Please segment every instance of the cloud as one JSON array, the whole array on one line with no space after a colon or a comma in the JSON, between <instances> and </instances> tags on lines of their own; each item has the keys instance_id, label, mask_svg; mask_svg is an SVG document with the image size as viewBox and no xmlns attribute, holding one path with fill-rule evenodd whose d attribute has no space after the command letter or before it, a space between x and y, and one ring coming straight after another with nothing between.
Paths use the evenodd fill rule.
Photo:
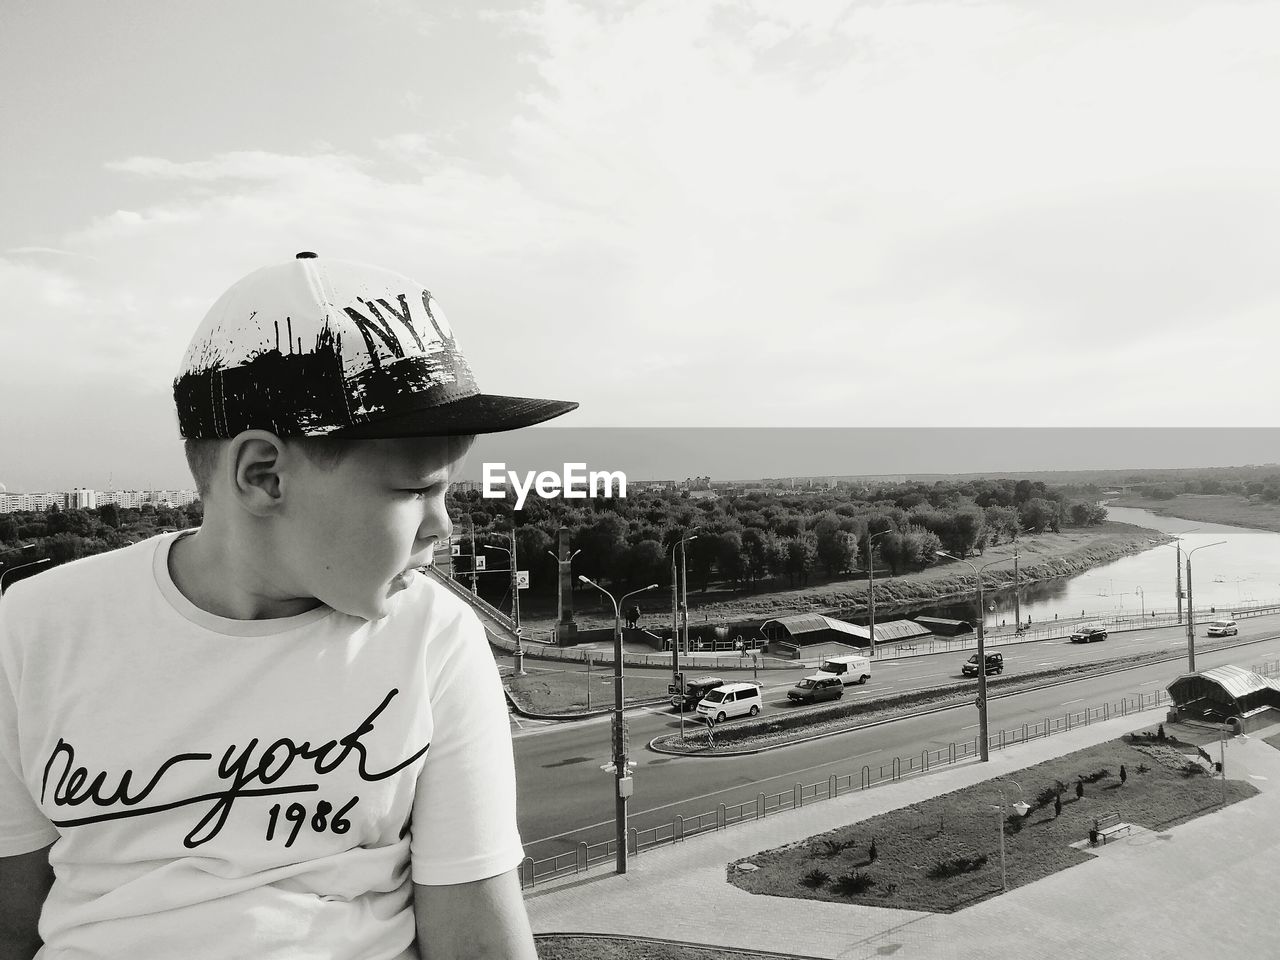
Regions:
<instances>
[{"instance_id":1,"label":"cloud","mask_svg":"<svg viewBox=\"0 0 1280 960\"><path fill-rule=\"evenodd\" d=\"M575 3L553 0L517 14L486 13L476 21L477 43L502 30L535 78L447 135L406 122L358 151L315 143L287 149L214 151L188 159L142 154L109 163L130 192L55 241L65 257L0 261L0 289L22 316L57 318L86 397L166 385L203 311L237 277L301 250L385 264L433 285L486 389L583 400L577 425L907 425L1268 424L1275 416L1265 394L1278 336L1266 321L1280 304L1267 258L1275 243L1280 132L1264 118L1279 77L1266 40L1280 23L1269 5L1185 2L1092 15L1075 6L998 3ZM1175 389L1193 361L1232 390ZM378 14L395 20L398 4L380 4ZM410 104L442 93L408 91Z\"/></svg>"}]
</instances>

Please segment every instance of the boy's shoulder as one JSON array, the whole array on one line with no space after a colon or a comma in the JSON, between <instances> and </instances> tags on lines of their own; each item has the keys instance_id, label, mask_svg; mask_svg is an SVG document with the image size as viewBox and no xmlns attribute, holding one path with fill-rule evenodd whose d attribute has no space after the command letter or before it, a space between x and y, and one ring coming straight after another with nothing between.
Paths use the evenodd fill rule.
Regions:
<instances>
[{"instance_id":1,"label":"boy's shoulder","mask_svg":"<svg viewBox=\"0 0 1280 960\"><path fill-rule=\"evenodd\" d=\"M51 568L8 587L1 601L7 614L16 616L42 610L51 612L81 603L91 597L116 593L138 583L139 575L148 574L161 539L175 534L161 534L117 549L77 559Z\"/></svg>"}]
</instances>

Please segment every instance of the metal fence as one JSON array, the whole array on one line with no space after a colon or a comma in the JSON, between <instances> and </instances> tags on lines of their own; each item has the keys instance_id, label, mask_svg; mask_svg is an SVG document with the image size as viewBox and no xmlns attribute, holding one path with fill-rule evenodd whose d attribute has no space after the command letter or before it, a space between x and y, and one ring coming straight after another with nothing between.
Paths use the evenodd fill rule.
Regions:
<instances>
[{"instance_id":1,"label":"metal fence","mask_svg":"<svg viewBox=\"0 0 1280 960\"><path fill-rule=\"evenodd\" d=\"M773 794L758 793L755 799L732 805L721 803L714 809L690 817L676 816L669 822L641 830L632 827L628 832L628 850L632 856L666 843L681 842L702 832L721 830L738 823L759 819L816 802L831 799L854 790L864 790L968 759L978 754L978 737L935 750L924 750L917 754L895 758L876 766L866 765L846 775L833 774L825 780L810 784L796 783L791 789ZM1162 689L1150 694L1142 692L1078 712L1044 718L989 734L989 750L995 750L1068 731L1096 721L1134 714L1170 703L1170 696ZM525 888L563 876L582 873L599 864L615 861L616 841L611 839L593 844L581 841L575 850L539 860L526 857L520 867L521 886ZM1280 676L1280 659L1249 667L1255 672L1268 677Z\"/></svg>"}]
</instances>

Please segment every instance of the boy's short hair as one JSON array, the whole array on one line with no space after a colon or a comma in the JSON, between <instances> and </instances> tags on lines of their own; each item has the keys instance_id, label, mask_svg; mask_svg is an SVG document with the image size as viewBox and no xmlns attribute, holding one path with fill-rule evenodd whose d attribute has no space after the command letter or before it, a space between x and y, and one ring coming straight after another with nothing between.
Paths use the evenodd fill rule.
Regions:
<instances>
[{"instance_id":1,"label":"boy's short hair","mask_svg":"<svg viewBox=\"0 0 1280 960\"><path fill-rule=\"evenodd\" d=\"M184 442L184 453L201 501L208 501L221 452L231 441L220 439L189 439ZM310 462L323 469L331 469L338 466L359 440L325 436L315 437L281 438L285 444L301 452ZM466 453L474 441L474 435L449 435L441 439L448 444L450 462L460 460Z\"/></svg>"},{"instance_id":2,"label":"boy's short hair","mask_svg":"<svg viewBox=\"0 0 1280 960\"><path fill-rule=\"evenodd\" d=\"M201 501L207 501L211 491L219 457L230 441L221 439L189 439L184 442L184 453ZM286 444L297 449L313 463L325 469L330 469L339 464L356 441L329 437L304 437L284 440Z\"/></svg>"},{"instance_id":3,"label":"boy's short hair","mask_svg":"<svg viewBox=\"0 0 1280 960\"><path fill-rule=\"evenodd\" d=\"M482 394L437 299L421 284L385 269L299 253L294 260L260 269L235 284L215 302L188 347L173 388L181 435L188 440L229 439L248 429L263 429L285 439L304 437L369 439L493 433L527 426L557 417L578 407L576 402Z\"/></svg>"}]
</instances>

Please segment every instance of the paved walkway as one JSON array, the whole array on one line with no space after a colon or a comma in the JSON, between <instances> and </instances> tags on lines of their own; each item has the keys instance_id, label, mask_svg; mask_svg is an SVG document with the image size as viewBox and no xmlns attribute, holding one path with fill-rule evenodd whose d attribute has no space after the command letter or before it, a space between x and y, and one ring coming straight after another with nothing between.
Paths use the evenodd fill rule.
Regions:
<instances>
[{"instance_id":1,"label":"paved walkway","mask_svg":"<svg viewBox=\"0 0 1280 960\"><path fill-rule=\"evenodd\" d=\"M1095 849L1096 858L950 915L750 895L725 881L727 862L1059 756L1142 727L1133 714L998 751L986 766L975 762L809 806L633 856L626 876L605 872L541 884L525 896L535 932L591 932L628 934L828 958L900 957L915 960L987 960L1051 955L1056 960L1165 956L1280 956L1280 944L1270 920L1270 893L1280 869L1280 751L1261 741L1277 727L1227 742L1227 770L1231 779L1247 779L1261 790L1257 796L1158 834L1140 830ZM1163 709L1144 714L1148 728L1163 718Z\"/></svg>"}]
</instances>

